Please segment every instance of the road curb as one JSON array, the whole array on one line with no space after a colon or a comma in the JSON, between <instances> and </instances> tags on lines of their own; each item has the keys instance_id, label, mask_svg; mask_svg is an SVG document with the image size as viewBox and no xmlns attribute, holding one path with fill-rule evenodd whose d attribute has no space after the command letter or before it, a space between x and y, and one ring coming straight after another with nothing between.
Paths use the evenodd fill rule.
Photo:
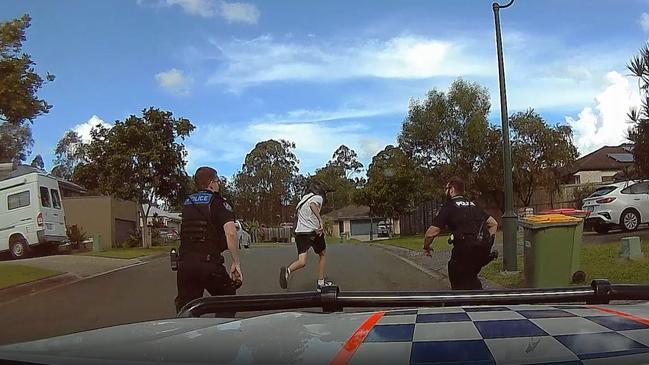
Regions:
<instances>
[{"instance_id":1,"label":"road curb","mask_svg":"<svg viewBox=\"0 0 649 365\"><path fill-rule=\"evenodd\" d=\"M394 246L387 247L383 244L375 243L368 243L369 246L373 246L377 247L381 249L392 256L408 264L425 273L435 279L441 281L450 288L450 283L447 276L440 272L436 270L427 268L393 251L392 248Z\"/></svg>"},{"instance_id":2,"label":"road curb","mask_svg":"<svg viewBox=\"0 0 649 365\"><path fill-rule=\"evenodd\" d=\"M369 243L369 245L378 247L395 257L426 273L432 277L436 279L441 281L450 288L450 282L446 274L434 269L428 269L417 263L401 255L394 251L403 251L407 252L412 250L405 248L377 243ZM492 281L485 278L484 276L480 275L479 277L483 284L487 289L492 288L502 289L506 287L504 287Z\"/></svg>"},{"instance_id":3,"label":"road curb","mask_svg":"<svg viewBox=\"0 0 649 365\"><path fill-rule=\"evenodd\" d=\"M77 281L79 277L70 273L63 273L44 278L14 285L0 289L0 305L10 302L20 297L26 296L36 292L40 292L49 288L58 286Z\"/></svg>"},{"instance_id":4,"label":"road curb","mask_svg":"<svg viewBox=\"0 0 649 365\"><path fill-rule=\"evenodd\" d=\"M138 266L154 261L163 255L151 255L147 261L142 261L102 272L87 276L78 276L71 273L64 273L51 277L13 286L8 288L0 289L0 307L4 305L12 303L24 297L31 296L37 294L43 293L83 281ZM3 300L6 295L9 299ZM59 278L59 280L50 280L55 278Z\"/></svg>"}]
</instances>

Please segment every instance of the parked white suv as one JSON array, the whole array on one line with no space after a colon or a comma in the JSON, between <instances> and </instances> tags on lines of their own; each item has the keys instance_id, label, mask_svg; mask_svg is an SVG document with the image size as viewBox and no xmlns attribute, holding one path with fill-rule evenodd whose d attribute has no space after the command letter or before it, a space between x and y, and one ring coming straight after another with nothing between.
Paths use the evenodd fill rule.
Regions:
<instances>
[{"instance_id":1,"label":"parked white suv","mask_svg":"<svg viewBox=\"0 0 649 365\"><path fill-rule=\"evenodd\" d=\"M618 226L627 231L636 230L641 223L649 223L649 180L636 180L610 184L600 187L588 197L583 200L583 209L591 212L586 221L586 225L590 225L599 233L607 233L613 226Z\"/></svg>"}]
</instances>

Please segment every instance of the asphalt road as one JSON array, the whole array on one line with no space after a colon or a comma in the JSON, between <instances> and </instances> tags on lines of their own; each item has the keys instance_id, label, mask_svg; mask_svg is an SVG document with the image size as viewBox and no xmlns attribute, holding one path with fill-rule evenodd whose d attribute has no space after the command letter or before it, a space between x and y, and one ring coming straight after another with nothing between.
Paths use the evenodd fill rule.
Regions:
<instances>
[{"instance_id":1,"label":"asphalt road","mask_svg":"<svg viewBox=\"0 0 649 365\"><path fill-rule=\"evenodd\" d=\"M173 300L176 294L175 273L169 270L168 258L161 258L145 264L17 299L0 305L0 344L20 342L120 324L167 318L175 316ZM378 248L365 245L329 245L328 250L328 278L340 286L341 290L429 290L445 288L444 284L436 281L423 272ZM295 256L296 252L293 246L276 248L256 248L242 251L242 261L244 273L244 284L238 293L272 293L283 292L278 283L279 266L288 264ZM307 267L293 275L289 284L289 291L309 291L315 289L317 270L317 256L311 252Z\"/></svg>"},{"instance_id":2,"label":"asphalt road","mask_svg":"<svg viewBox=\"0 0 649 365\"><path fill-rule=\"evenodd\" d=\"M620 242L623 237L636 236L640 237L644 243L649 239L649 225L643 224L635 231L627 232L621 229L617 228L613 229L609 232L605 234L599 234L593 231L585 231L583 237L583 242L586 243L595 243L593 244L603 243Z\"/></svg>"}]
</instances>

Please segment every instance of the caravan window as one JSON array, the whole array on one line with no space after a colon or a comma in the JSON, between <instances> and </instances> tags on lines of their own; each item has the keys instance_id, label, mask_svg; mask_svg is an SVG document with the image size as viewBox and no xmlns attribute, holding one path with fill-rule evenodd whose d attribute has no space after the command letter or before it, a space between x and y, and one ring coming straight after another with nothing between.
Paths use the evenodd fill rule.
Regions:
<instances>
[{"instance_id":1,"label":"caravan window","mask_svg":"<svg viewBox=\"0 0 649 365\"><path fill-rule=\"evenodd\" d=\"M30 191L24 191L19 193L8 195L7 200L8 210L10 210L28 206L30 205Z\"/></svg>"},{"instance_id":2,"label":"caravan window","mask_svg":"<svg viewBox=\"0 0 649 365\"><path fill-rule=\"evenodd\" d=\"M60 196L58 190L52 189L51 188L52 203L54 208L59 209L61 208L61 201Z\"/></svg>"},{"instance_id":3,"label":"caravan window","mask_svg":"<svg viewBox=\"0 0 649 365\"><path fill-rule=\"evenodd\" d=\"M46 207L50 208L51 206L51 200L49 191L47 187L40 187L40 193L41 203L42 207Z\"/></svg>"}]
</instances>

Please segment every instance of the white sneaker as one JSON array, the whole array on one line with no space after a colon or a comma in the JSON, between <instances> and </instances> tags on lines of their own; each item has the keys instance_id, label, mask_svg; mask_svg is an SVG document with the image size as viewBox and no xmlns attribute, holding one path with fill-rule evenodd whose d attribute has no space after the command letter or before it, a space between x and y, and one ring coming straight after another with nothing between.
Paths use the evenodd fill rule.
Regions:
<instances>
[{"instance_id":1,"label":"white sneaker","mask_svg":"<svg viewBox=\"0 0 649 365\"><path fill-rule=\"evenodd\" d=\"M323 284L324 285L320 285L317 281L317 286L316 290L319 292L321 292L322 288L329 286L333 286L334 284L333 282L325 280Z\"/></svg>"}]
</instances>

